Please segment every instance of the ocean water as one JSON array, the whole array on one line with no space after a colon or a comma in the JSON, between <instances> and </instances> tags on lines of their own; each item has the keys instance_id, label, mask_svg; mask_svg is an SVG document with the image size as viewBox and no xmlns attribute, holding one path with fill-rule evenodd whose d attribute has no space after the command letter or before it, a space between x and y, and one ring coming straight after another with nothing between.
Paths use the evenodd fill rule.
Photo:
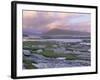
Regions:
<instances>
[{"instance_id":1,"label":"ocean water","mask_svg":"<svg viewBox=\"0 0 100 80\"><path fill-rule=\"evenodd\" d=\"M23 39L23 41L55 41L68 42L80 42L84 39Z\"/></svg>"}]
</instances>

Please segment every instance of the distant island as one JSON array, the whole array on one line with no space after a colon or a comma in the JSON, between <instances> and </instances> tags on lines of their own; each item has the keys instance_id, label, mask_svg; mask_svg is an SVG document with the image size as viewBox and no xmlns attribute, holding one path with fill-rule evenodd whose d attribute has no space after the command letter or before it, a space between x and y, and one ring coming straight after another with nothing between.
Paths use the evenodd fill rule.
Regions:
<instances>
[{"instance_id":1,"label":"distant island","mask_svg":"<svg viewBox=\"0 0 100 80\"><path fill-rule=\"evenodd\" d=\"M89 38L90 40L90 33L88 32L76 31L70 30L66 30L60 29L54 28L56 29L52 29L44 33L40 34L32 32L28 33L30 32L25 32L23 33L23 37L30 37L31 35L31 38L37 38L50 39L61 39L74 38Z\"/></svg>"}]
</instances>

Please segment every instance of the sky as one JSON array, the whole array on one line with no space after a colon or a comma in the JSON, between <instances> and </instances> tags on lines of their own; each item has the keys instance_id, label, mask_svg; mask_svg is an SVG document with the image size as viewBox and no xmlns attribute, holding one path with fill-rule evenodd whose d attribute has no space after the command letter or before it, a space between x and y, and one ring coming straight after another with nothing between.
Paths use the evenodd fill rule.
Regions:
<instances>
[{"instance_id":1,"label":"sky","mask_svg":"<svg viewBox=\"0 0 100 80\"><path fill-rule=\"evenodd\" d=\"M87 32L90 32L91 26L91 14L87 13L78 13L72 12L74 13L70 12L54 12L38 11L34 11L24 10L23 13L23 31L29 32L42 33L52 29L58 28L57 29L72 30Z\"/></svg>"}]
</instances>

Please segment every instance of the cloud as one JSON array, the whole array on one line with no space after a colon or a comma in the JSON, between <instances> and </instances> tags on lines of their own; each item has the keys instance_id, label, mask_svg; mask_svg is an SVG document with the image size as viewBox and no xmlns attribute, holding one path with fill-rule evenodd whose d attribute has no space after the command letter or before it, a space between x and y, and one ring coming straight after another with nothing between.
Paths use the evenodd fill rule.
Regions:
<instances>
[{"instance_id":1,"label":"cloud","mask_svg":"<svg viewBox=\"0 0 100 80\"><path fill-rule=\"evenodd\" d=\"M49 15L45 12L37 12L35 15L35 16L31 14L31 18L30 15L28 16L23 16L23 24L24 26L22 27L29 27L27 28L31 27L36 28L41 28L46 26L44 25L46 25L53 22L55 19L56 21L55 17L52 17L52 18L48 16ZM25 15L26 15L26 14L22 14ZM33 12L35 12L34 10ZM27 14L27 15L28 15L28 14Z\"/></svg>"},{"instance_id":2,"label":"cloud","mask_svg":"<svg viewBox=\"0 0 100 80\"><path fill-rule=\"evenodd\" d=\"M57 28L64 29L79 30L84 31L88 31L89 33L90 29L91 16L90 14L82 13L69 13L71 12L65 13L52 12L36 11L23 11L23 27L24 31L26 28L26 30L41 31L41 32L46 31L50 29Z\"/></svg>"}]
</instances>

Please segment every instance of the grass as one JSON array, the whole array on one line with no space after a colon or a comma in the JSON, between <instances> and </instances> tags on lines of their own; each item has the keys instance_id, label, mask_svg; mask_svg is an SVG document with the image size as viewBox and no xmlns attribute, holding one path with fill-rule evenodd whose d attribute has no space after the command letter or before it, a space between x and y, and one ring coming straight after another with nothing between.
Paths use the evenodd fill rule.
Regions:
<instances>
[{"instance_id":1,"label":"grass","mask_svg":"<svg viewBox=\"0 0 100 80\"><path fill-rule=\"evenodd\" d=\"M46 48L52 48L52 45L54 45L49 42L45 42L33 41L24 41L23 44L23 49L34 50L40 49L38 47L38 45L46 45Z\"/></svg>"},{"instance_id":2,"label":"grass","mask_svg":"<svg viewBox=\"0 0 100 80\"><path fill-rule=\"evenodd\" d=\"M66 60L78 60L79 58L77 55L73 54L67 54L66 56Z\"/></svg>"},{"instance_id":3,"label":"grass","mask_svg":"<svg viewBox=\"0 0 100 80\"><path fill-rule=\"evenodd\" d=\"M25 69L37 69L37 67L33 65L32 66L32 62L28 60L25 60L24 58L23 62L25 65Z\"/></svg>"},{"instance_id":4,"label":"grass","mask_svg":"<svg viewBox=\"0 0 100 80\"><path fill-rule=\"evenodd\" d=\"M46 42L32 41L24 41L23 44L23 48L27 48L29 51L30 49L32 53L37 54L35 53L39 54L43 55L43 56L51 58L64 57L67 59L65 60L76 60L80 58L75 54L73 53L63 54L65 53L56 53L52 50L46 50L47 47L48 48L52 48L52 45L55 45L53 44L50 44L50 42ZM46 49L45 47L43 50L42 48L43 52L39 53L37 53L37 50L40 48L36 47L32 47L33 44L34 46L37 45L35 46L40 45L46 45ZM73 48L70 46L71 47L64 46L71 50L73 51L74 50L78 48ZM28 47L26 47L26 46L27 46Z\"/></svg>"},{"instance_id":5,"label":"grass","mask_svg":"<svg viewBox=\"0 0 100 80\"><path fill-rule=\"evenodd\" d=\"M23 41L23 45L26 46L39 45L53 45L53 43L51 43L48 41L43 42L39 41Z\"/></svg>"},{"instance_id":6,"label":"grass","mask_svg":"<svg viewBox=\"0 0 100 80\"><path fill-rule=\"evenodd\" d=\"M51 50L44 50L43 52L39 53L35 52L37 51L32 50L32 53L35 54L39 54L45 56L45 57L54 58L58 57L56 53L55 53Z\"/></svg>"},{"instance_id":7,"label":"grass","mask_svg":"<svg viewBox=\"0 0 100 80\"><path fill-rule=\"evenodd\" d=\"M70 53L66 54L62 53L55 53L54 51L50 50L45 50L41 53L36 53L39 54L40 54L46 57L51 58L64 57L67 59L65 60L76 60L80 58L75 54ZM34 52L33 51L33 53L34 53Z\"/></svg>"},{"instance_id":8,"label":"grass","mask_svg":"<svg viewBox=\"0 0 100 80\"><path fill-rule=\"evenodd\" d=\"M51 48L54 47L50 44L47 44L46 47L47 48Z\"/></svg>"},{"instance_id":9,"label":"grass","mask_svg":"<svg viewBox=\"0 0 100 80\"><path fill-rule=\"evenodd\" d=\"M41 54L46 57L54 58L58 57L58 54L55 53L51 50L46 50Z\"/></svg>"},{"instance_id":10,"label":"grass","mask_svg":"<svg viewBox=\"0 0 100 80\"><path fill-rule=\"evenodd\" d=\"M75 54L70 53L68 54L59 53L55 53L52 51L46 51L42 53L43 56L51 58L64 57L67 59L65 60L78 60L80 58Z\"/></svg>"}]
</instances>

